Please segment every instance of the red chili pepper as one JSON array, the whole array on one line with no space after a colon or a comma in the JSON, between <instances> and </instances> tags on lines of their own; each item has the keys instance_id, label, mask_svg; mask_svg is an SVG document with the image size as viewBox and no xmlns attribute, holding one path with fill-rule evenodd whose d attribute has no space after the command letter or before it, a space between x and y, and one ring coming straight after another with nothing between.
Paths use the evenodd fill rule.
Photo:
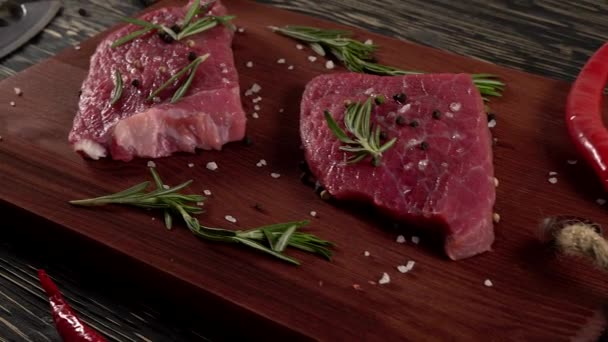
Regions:
<instances>
[{"instance_id":1,"label":"red chili pepper","mask_svg":"<svg viewBox=\"0 0 608 342\"><path fill-rule=\"evenodd\" d=\"M41 284L47 295L51 304L52 314L57 330L64 342L107 342L104 338L91 328L81 322L65 300L54 283L44 270L39 270L38 274Z\"/></svg>"},{"instance_id":2,"label":"red chili pepper","mask_svg":"<svg viewBox=\"0 0 608 342\"><path fill-rule=\"evenodd\" d=\"M608 191L608 130L604 125L602 114L603 91L608 79L608 42L596 52L585 65L571 88L566 105L566 123L569 133L579 152L592 167L601 179L604 188Z\"/></svg>"}]
</instances>

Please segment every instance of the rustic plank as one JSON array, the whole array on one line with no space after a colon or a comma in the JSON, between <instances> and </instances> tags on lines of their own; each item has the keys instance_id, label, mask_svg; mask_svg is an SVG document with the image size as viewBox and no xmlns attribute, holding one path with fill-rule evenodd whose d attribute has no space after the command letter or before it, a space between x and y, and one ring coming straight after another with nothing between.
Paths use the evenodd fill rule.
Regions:
<instances>
[{"instance_id":1,"label":"rustic plank","mask_svg":"<svg viewBox=\"0 0 608 342\"><path fill-rule=\"evenodd\" d=\"M565 4L559 1L531 2L475 2L407 1L369 5L354 1L343 2L327 1L320 5L309 1L268 1L277 6L292 9L432 46L557 78L571 79L586 58L606 37L606 21L601 14L607 5L590 2L578 2L574 4ZM93 35L101 29L118 21L120 13L133 14L139 6L134 2L91 2L86 5L92 16L86 18L88 25L83 25L85 19L76 14L77 8L85 6L80 2L66 2L65 22L57 24L55 32L44 31L39 42L29 45L18 53L2 61L2 72L4 76L28 66L48 56L62 46L76 46L77 42ZM110 305L113 311L115 303L98 304L85 301L82 306L94 313L102 326L110 326L118 332L133 337L134 332L149 329L150 335L160 339L171 336L172 332L162 331L163 320L158 320L139 328L115 326L111 320L124 324L120 319L125 315L119 315L109 320L103 317L104 310L103 306ZM10 288L16 291L25 291L26 296L21 299L23 293L10 295L20 298L17 302L23 303L30 311L43 314L45 304L41 301L34 305L36 296L22 286L17 290L12 286L18 277L7 280L3 277L6 282L0 285L0 289ZM18 269L12 270L8 269L1 273L12 277L12 273L31 276L32 270L27 268L20 257L14 257L12 251L3 257ZM53 336L48 327L24 311L23 325L48 336ZM71 285L68 277L63 279L67 286L69 297L82 300L81 296L89 297L77 283ZM0 324L0 335L5 336L15 336L13 332L4 324ZM6 310L17 309L0 301ZM49 36L56 33L62 36L55 41ZM593 196L588 196L584 201L592 204ZM511 202L505 207L514 210L515 203ZM586 208L585 213L598 217ZM562 142L556 142L556 146L563 148ZM517 325L515 329L525 330L523 326ZM550 324L550 320L544 319L541 323ZM475 268L480 272L485 268L481 266ZM38 307L39 311L32 311L32 306ZM534 167L537 172L544 172L540 168ZM510 128L514 123L504 122ZM512 144L502 148L515 148ZM93 298L103 297L96 293ZM524 225L533 224L523 220ZM383 259L377 262L383 263L388 261ZM39 45L47 41L49 45ZM496 158L506 158L499 154ZM589 190L594 185L586 185Z\"/></svg>"}]
</instances>

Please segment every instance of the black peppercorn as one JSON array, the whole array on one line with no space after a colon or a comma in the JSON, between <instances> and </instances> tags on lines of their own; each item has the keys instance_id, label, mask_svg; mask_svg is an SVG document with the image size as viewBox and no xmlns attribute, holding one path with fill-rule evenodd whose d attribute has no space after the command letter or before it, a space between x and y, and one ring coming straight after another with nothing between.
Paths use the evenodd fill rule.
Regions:
<instances>
[{"instance_id":1,"label":"black peppercorn","mask_svg":"<svg viewBox=\"0 0 608 342\"><path fill-rule=\"evenodd\" d=\"M423 150L423 151L428 149L429 148L429 144L425 141L423 141L420 145L420 149Z\"/></svg>"},{"instance_id":2,"label":"black peppercorn","mask_svg":"<svg viewBox=\"0 0 608 342\"><path fill-rule=\"evenodd\" d=\"M407 98L406 94L402 93L398 93L400 94L395 94L393 97L393 99L397 102L401 103L405 103L407 99Z\"/></svg>"},{"instance_id":3,"label":"black peppercorn","mask_svg":"<svg viewBox=\"0 0 608 342\"><path fill-rule=\"evenodd\" d=\"M396 124L400 126L406 125L405 124L405 119L404 117L400 115L401 116L397 116L396 120Z\"/></svg>"},{"instance_id":4,"label":"black peppercorn","mask_svg":"<svg viewBox=\"0 0 608 342\"><path fill-rule=\"evenodd\" d=\"M133 79L131 83L132 85L132 86L136 87L136 88L140 86L140 81L137 79Z\"/></svg>"},{"instance_id":5,"label":"black peppercorn","mask_svg":"<svg viewBox=\"0 0 608 342\"><path fill-rule=\"evenodd\" d=\"M439 120L441 117L441 112L438 110L434 110L432 114L432 117L437 120Z\"/></svg>"},{"instance_id":6,"label":"black peppercorn","mask_svg":"<svg viewBox=\"0 0 608 342\"><path fill-rule=\"evenodd\" d=\"M196 53L195 53L192 51L191 50L188 54L188 60L190 61L194 61L197 57Z\"/></svg>"},{"instance_id":7,"label":"black peppercorn","mask_svg":"<svg viewBox=\"0 0 608 342\"><path fill-rule=\"evenodd\" d=\"M414 128L418 127L419 125L418 121L414 120L412 121L411 121L409 125Z\"/></svg>"}]
</instances>

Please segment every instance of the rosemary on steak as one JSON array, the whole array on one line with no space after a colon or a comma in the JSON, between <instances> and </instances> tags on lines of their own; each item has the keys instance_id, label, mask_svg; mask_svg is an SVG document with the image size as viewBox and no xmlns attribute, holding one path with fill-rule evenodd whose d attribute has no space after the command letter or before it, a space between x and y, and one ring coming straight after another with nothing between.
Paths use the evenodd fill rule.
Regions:
<instances>
[{"instance_id":1,"label":"rosemary on steak","mask_svg":"<svg viewBox=\"0 0 608 342\"><path fill-rule=\"evenodd\" d=\"M318 255L330 260L332 253L330 249L333 245L332 243L321 239L311 234L301 232L297 230L307 225L309 221L298 221L268 225L242 231L208 227L201 225L193 215L204 213L198 204L205 200L204 196L178 193L192 183L192 179L175 187L166 187L154 168L149 168L156 186L153 191L145 192L150 184L149 180L122 191L112 194L95 198L70 201L71 204L81 206L100 206L110 204L119 204L151 209L160 209L164 210L165 225L170 230L173 224L173 215L181 217L190 231L196 236L210 241L241 244L265 253L292 264L299 265L299 261L285 254L286 247L292 247L307 252Z\"/></svg>"},{"instance_id":2,"label":"rosemary on steak","mask_svg":"<svg viewBox=\"0 0 608 342\"><path fill-rule=\"evenodd\" d=\"M119 70L120 69L115 69L114 76L114 87L110 104L113 105L118 102L122 95L123 87L123 83L122 76Z\"/></svg>"},{"instance_id":3,"label":"rosemary on steak","mask_svg":"<svg viewBox=\"0 0 608 342\"><path fill-rule=\"evenodd\" d=\"M356 163L370 157L373 165L378 166L383 153L394 145L398 138L393 138L382 145L381 138L382 132L380 127L373 125L371 121L371 114L373 106L371 97L363 103L356 102L348 104L344 117L344 124L347 131L346 133L337 123L330 112L326 110L324 114L327 123L330 130L339 141L345 144L339 147L340 150L352 153L347 160L347 163Z\"/></svg>"},{"instance_id":4,"label":"rosemary on steak","mask_svg":"<svg viewBox=\"0 0 608 342\"><path fill-rule=\"evenodd\" d=\"M163 90L169 86L174 82L179 79L185 74L188 73L188 77L184 83L180 86L174 94L171 100L171 103L175 103L181 99L190 87L199 65L209 57L209 53L196 58L189 64L174 75L170 78L158 88L149 95L148 100L152 100Z\"/></svg>"},{"instance_id":5,"label":"rosemary on steak","mask_svg":"<svg viewBox=\"0 0 608 342\"><path fill-rule=\"evenodd\" d=\"M305 26L290 26L279 27L271 26L272 30L281 34L309 44L312 50L324 56L328 51L344 64L348 70L355 72L394 76L399 75L420 74L423 72L417 71L408 71L393 67L373 62L373 54L377 47L372 44L367 44L359 41L352 38L352 32L343 30L323 29ZM505 84L499 80L497 76L490 74L472 74L474 84L476 85L485 101L489 101L488 96L502 96Z\"/></svg>"},{"instance_id":6,"label":"rosemary on steak","mask_svg":"<svg viewBox=\"0 0 608 342\"><path fill-rule=\"evenodd\" d=\"M205 16L197 20L193 20L195 16L200 14L205 15L208 11L210 7L215 1L211 1L203 6L200 5L200 0L197 0L192 3L182 21L181 25L174 25L170 27L149 22L142 19L125 17L124 16L123 21L139 26L144 28L136 31L135 31L114 41L111 47L114 48L127 43L149 32L154 30L168 37L167 42L178 41L190 36L196 34L206 31L220 24L222 24L234 31L234 26L230 21L236 17L230 15L224 16L217 16L211 15Z\"/></svg>"}]
</instances>

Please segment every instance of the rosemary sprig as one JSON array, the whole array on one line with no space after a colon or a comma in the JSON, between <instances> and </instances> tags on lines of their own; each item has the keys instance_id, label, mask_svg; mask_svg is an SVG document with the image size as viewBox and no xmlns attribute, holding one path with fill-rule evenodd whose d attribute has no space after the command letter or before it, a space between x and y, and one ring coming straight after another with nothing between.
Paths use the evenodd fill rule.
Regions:
<instances>
[{"instance_id":1,"label":"rosemary sprig","mask_svg":"<svg viewBox=\"0 0 608 342\"><path fill-rule=\"evenodd\" d=\"M299 261L283 253L286 247L292 247L331 260L331 247L334 245L311 234L299 232L298 229L307 225L309 221L297 221L263 226L243 231L239 230L235 231L226 229L208 227L201 225L197 219L191 216L204 212L197 204L204 200L204 196L183 194L177 193L191 184L191 180L174 187L165 188L160 177L154 168L149 168L157 188L147 193L146 190L151 182L144 182L117 193L90 199L69 201L71 204L81 206L100 206L110 204L119 204L151 209L164 209L165 226L170 229L172 225L172 215L179 215L184 221L189 230L196 236L210 241L241 244L265 253L292 264L299 265Z\"/></svg>"},{"instance_id":2,"label":"rosemary sprig","mask_svg":"<svg viewBox=\"0 0 608 342\"><path fill-rule=\"evenodd\" d=\"M206 14L211 6L215 1L212 1L200 7L200 0L195 0L189 8L182 22L179 32L176 32L172 29L166 26L153 23L137 18L124 17L123 21L143 27L143 29L135 31L127 35L116 40L111 46L113 48L123 45L152 30L163 31L169 35L174 40L181 40L185 38L208 30L220 24L222 24L234 30L234 26L230 21L236 17L232 16L206 16L193 22L194 17L201 14Z\"/></svg>"},{"instance_id":3,"label":"rosemary sprig","mask_svg":"<svg viewBox=\"0 0 608 342\"><path fill-rule=\"evenodd\" d=\"M382 154L396 143L397 139L396 137L383 144L381 142L381 129L371 123L371 114L373 106L371 98L368 98L363 104L359 103L352 103L348 105L344 118L344 124L348 132L341 129L329 111L325 111L324 115L329 128L337 139L346 145L338 147L342 150L353 154L347 159L347 163L356 163L370 157L373 165L375 166L379 165ZM351 138L348 133L354 136Z\"/></svg>"},{"instance_id":4,"label":"rosemary sprig","mask_svg":"<svg viewBox=\"0 0 608 342\"><path fill-rule=\"evenodd\" d=\"M123 87L123 83L122 76L119 70L120 69L115 69L114 76L114 86L112 98L110 102L111 105L113 105L117 102L118 102L122 95Z\"/></svg>"},{"instance_id":5,"label":"rosemary sprig","mask_svg":"<svg viewBox=\"0 0 608 342\"><path fill-rule=\"evenodd\" d=\"M193 61L170 78L158 88L149 95L148 100L151 100L159 94L163 90L180 78L186 73L189 73L189 76L185 83L175 92L172 98L171 103L175 103L186 93L189 88L191 84L197 69L200 64L206 60L209 56L209 53L198 57Z\"/></svg>"},{"instance_id":6,"label":"rosemary sprig","mask_svg":"<svg viewBox=\"0 0 608 342\"><path fill-rule=\"evenodd\" d=\"M290 26L280 27L270 26L272 30L286 36L308 43L313 50L319 54L324 55L328 51L344 64L346 68L353 72L368 73L382 75L394 75L420 74L423 72L417 71L408 71L393 67L373 62L373 54L377 47L372 44L366 44L352 38L352 32L342 30L322 29L313 27L301 26ZM497 76L492 74L472 74L474 84L476 85L485 101L489 101L488 96L502 96L505 84L499 80Z\"/></svg>"}]
</instances>

